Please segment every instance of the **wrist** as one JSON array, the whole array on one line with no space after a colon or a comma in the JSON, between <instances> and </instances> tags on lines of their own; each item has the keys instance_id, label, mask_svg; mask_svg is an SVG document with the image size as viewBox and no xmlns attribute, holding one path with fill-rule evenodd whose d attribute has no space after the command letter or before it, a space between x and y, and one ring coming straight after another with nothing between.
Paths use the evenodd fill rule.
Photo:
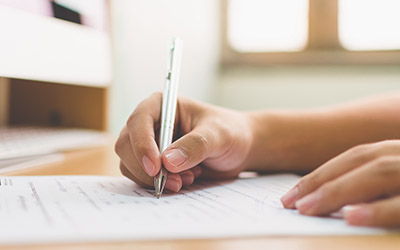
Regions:
<instances>
[{"instance_id":1,"label":"wrist","mask_svg":"<svg viewBox=\"0 0 400 250\"><path fill-rule=\"evenodd\" d=\"M275 126L271 124L273 124L275 119L274 115L268 112L246 112L249 121L249 125L251 133L251 144L249 153L246 162L245 166L245 170L250 171L265 171L271 168L277 160L276 158L279 151L277 148L279 143L273 141L275 140L274 136L275 132L271 129Z\"/></svg>"},{"instance_id":2,"label":"wrist","mask_svg":"<svg viewBox=\"0 0 400 250\"><path fill-rule=\"evenodd\" d=\"M263 111L261 112L251 112L247 113L250 123L253 138L250 151L245 169L249 171L267 172L284 171L291 171L300 172L309 171L315 168L315 164L310 164L309 155L306 153L308 144L310 143L308 134L313 133L308 128L308 120L307 115L299 112L273 111Z\"/></svg>"}]
</instances>

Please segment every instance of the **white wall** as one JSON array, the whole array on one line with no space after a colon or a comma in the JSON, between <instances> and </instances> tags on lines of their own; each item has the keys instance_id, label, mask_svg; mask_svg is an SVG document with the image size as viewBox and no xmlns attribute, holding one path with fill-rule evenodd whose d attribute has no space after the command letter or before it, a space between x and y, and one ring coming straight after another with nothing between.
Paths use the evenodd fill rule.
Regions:
<instances>
[{"instance_id":1,"label":"white wall","mask_svg":"<svg viewBox=\"0 0 400 250\"><path fill-rule=\"evenodd\" d=\"M388 92L400 91L400 66L295 66L289 67L266 67L262 68L240 67L236 67L225 69L221 72L220 84L218 86L216 99L218 104L224 106L241 110L247 110L269 108L304 108L324 106L347 101L367 96Z\"/></svg>"},{"instance_id":2,"label":"white wall","mask_svg":"<svg viewBox=\"0 0 400 250\"><path fill-rule=\"evenodd\" d=\"M163 90L167 56L167 47L170 36L180 36L184 42L183 61L180 88L180 94L204 101L209 101L213 99L214 87L217 79L219 54L219 1L210 0L111 0L112 37L114 58L114 81L110 95L110 130L115 133L119 131L137 104L153 92Z\"/></svg>"},{"instance_id":3,"label":"white wall","mask_svg":"<svg viewBox=\"0 0 400 250\"><path fill-rule=\"evenodd\" d=\"M214 0L111 0L113 48L114 58L114 83L111 89L110 126L112 132L118 133L129 115L138 103L153 92L163 90L168 39L172 36L181 36L184 41L184 54L180 88L180 94L203 101L216 103L223 106L244 110L267 108L304 108L328 105L370 95L386 92L400 91L400 66L297 66L275 67L233 67L219 71L219 7L220 1Z\"/></svg>"}]
</instances>

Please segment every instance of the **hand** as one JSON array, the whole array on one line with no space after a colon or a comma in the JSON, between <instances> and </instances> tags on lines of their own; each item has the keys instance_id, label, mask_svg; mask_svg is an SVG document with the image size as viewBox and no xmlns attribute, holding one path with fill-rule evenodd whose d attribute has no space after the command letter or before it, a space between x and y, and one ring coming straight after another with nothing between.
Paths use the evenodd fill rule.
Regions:
<instances>
[{"instance_id":1,"label":"hand","mask_svg":"<svg viewBox=\"0 0 400 250\"><path fill-rule=\"evenodd\" d=\"M301 179L297 185L281 198L283 205L287 208L297 208L301 214L310 215L327 215L338 210L346 205L355 205L353 209L345 210L344 217L349 224L358 225L392 227L400 227L400 140L391 140L376 143L357 146L334 158Z\"/></svg>"},{"instance_id":2,"label":"hand","mask_svg":"<svg viewBox=\"0 0 400 250\"><path fill-rule=\"evenodd\" d=\"M174 136L176 140L160 155L159 149L157 145L162 97L162 93L156 93L139 104L128 120L115 145L115 150L121 159L120 168L124 175L140 185L147 187L153 187L154 177L159 171L162 163L169 172L165 188L176 193L184 186L192 184L197 177L201 175L206 177L221 178L234 178L244 169L246 159L252 143L252 136L250 126L250 118L245 114L201 103L182 97L178 98L177 112L176 116Z\"/></svg>"}]
</instances>

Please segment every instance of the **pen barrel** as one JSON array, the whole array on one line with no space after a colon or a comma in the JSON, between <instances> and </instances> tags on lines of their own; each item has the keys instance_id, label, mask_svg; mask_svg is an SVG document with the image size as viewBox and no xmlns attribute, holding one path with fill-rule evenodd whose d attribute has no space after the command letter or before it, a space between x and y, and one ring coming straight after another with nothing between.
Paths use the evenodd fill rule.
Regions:
<instances>
[{"instance_id":1,"label":"pen barrel","mask_svg":"<svg viewBox=\"0 0 400 250\"><path fill-rule=\"evenodd\" d=\"M160 128L160 151L161 153L164 152L167 147L172 143L173 133L173 129L174 125L173 122L172 122L168 120L168 121L163 122L166 123ZM163 139L161 139L162 136Z\"/></svg>"},{"instance_id":2,"label":"pen barrel","mask_svg":"<svg viewBox=\"0 0 400 250\"><path fill-rule=\"evenodd\" d=\"M160 152L163 153L168 146L172 143L174 128L175 118L177 106L178 86L179 80L182 51L182 41L178 38L174 38L169 49L169 56L167 66L167 71L164 90L161 111L161 116L160 137L159 142ZM154 179L154 184L157 197L159 199L163 191L165 185L168 172L164 167L161 167L160 171Z\"/></svg>"},{"instance_id":3,"label":"pen barrel","mask_svg":"<svg viewBox=\"0 0 400 250\"><path fill-rule=\"evenodd\" d=\"M180 70L181 65L182 49L182 40L178 38L174 38L171 44L169 54L167 71L165 84L163 96L161 114L161 120L160 135L159 146L161 154L172 142L174 129L175 118L177 105L178 90Z\"/></svg>"}]
</instances>

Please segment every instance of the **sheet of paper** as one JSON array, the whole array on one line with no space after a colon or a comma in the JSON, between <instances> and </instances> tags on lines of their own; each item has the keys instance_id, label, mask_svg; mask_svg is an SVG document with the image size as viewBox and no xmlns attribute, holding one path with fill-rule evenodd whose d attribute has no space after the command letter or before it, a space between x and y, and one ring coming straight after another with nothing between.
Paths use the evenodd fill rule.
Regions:
<instances>
[{"instance_id":1,"label":"sheet of paper","mask_svg":"<svg viewBox=\"0 0 400 250\"><path fill-rule=\"evenodd\" d=\"M21 170L39 166L43 166L42 165L61 161L65 159L64 155L61 153L52 153L50 154L40 155L25 157L16 158L0 160L0 174L8 173Z\"/></svg>"},{"instance_id":2,"label":"sheet of paper","mask_svg":"<svg viewBox=\"0 0 400 250\"><path fill-rule=\"evenodd\" d=\"M130 240L167 239L204 238L270 235L330 235L359 234L384 234L386 230L348 226L342 219L309 217L300 215L295 211L283 209L279 198L299 180L298 176L285 174L250 178L243 178L231 181L207 183L198 183L176 194L166 194L158 201L154 196L153 191L141 188L124 177L78 176L48 176L0 177L0 243L25 243Z\"/></svg>"}]
</instances>

